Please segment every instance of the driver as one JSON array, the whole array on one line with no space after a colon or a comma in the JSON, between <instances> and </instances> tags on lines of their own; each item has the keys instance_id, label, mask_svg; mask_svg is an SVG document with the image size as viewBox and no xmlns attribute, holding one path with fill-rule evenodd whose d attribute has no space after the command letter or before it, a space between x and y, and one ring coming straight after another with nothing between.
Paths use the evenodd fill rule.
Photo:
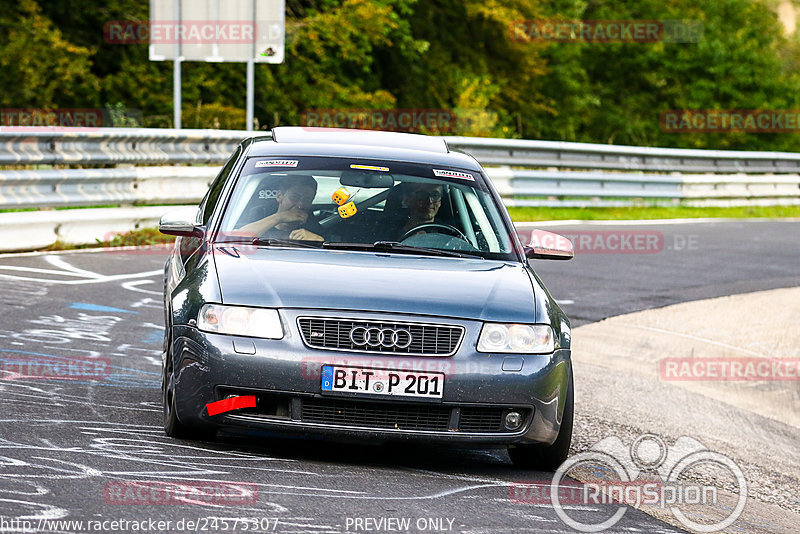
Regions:
<instances>
[{"instance_id":1,"label":"driver","mask_svg":"<svg viewBox=\"0 0 800 534\"><path fill-rule=\"evenodd\" d=\"M408 231L421 225L433 223L442 203L443 191L443 186L440 184L426 183L410 183L405 186L403 198L403 205L408 206L408 218L406 223L401 229L399 233L399 237L404 236ZM412 235L425 232L423 230Z\"/></svg>"},{"instance_id":2,"label":"driver","mask_svg":"<svg viewBox=\"0 0 800 534\"><path fill-rule=\"evenodd\" d=\"M277 210L273 214L243 226L239 230L246 233L254 234L263 238L271 238L316 241L324 241L322 234L322 228L310 215L311 207L317 191L317 182L312 176L297 176L288 178L278 185L278 191L275 197L278 204Z\"/></svg>"}]
</instances>

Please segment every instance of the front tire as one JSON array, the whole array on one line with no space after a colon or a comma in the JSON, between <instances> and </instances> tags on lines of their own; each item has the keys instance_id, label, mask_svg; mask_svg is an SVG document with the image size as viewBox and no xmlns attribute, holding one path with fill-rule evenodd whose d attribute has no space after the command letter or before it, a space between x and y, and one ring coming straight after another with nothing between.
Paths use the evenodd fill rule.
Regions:
<instances>
[{"instance_id":1,"label":"front tire","mask_svg":"<svg viewBox=\"0 0 800 534\"><path fill-rule=\"evenodd\" d=\"M162 383L163 426L167 436L178 439L210 440L215 437L216 432L213 430L185 425L178 419L176 411L176 396L174 374L174 361L172 350L171 328L168 324L165 342L165 352Z\"/></svg>"},{"instance_id":2,"label":"front tire","mask_svg":"<svg viewBox=\"0 0 800 534\"><path fill-rule=\"evenodd\" d=\"M536 445L521 445L509 446L508 452L514 466L518 468L554 472L566 460L570 447L573 427L574 413L574 397L572 372L570 371L567 393L559 434L553 444L548 446Z\"/></svg>"}]
</instances>

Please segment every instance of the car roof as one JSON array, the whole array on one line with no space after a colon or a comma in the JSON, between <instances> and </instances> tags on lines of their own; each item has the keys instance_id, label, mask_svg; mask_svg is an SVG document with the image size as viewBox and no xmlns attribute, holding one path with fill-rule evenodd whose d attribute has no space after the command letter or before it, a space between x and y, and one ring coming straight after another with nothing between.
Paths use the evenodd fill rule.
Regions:
<instances>
[{"instance_id":1,"label":"car roof","mask_svg":"<svg viewBox=\"0 0 800 534\"><path fill-rule=\"evenodd\" d=\"M273 141L280 143L307 143L346 144L390 147L444 153L450 152L443 137L395 132L338 128L308 127L277 127L272 130Z\"/></svg>"},{"instance_id":2,"label":"car roof","mask_svg":"<svg viewBox=\"0 0 800 534\"><path fill-rule=\"evenodd\" d=\"M259 136L250 139L249 156L314 156L347 157L411 162L452 166L480 171L480 167L476 160L467 154L451 151L444 137L392 132L336 128L298 127L274 127L271 137Z\"/></svg>"}]
</instances>

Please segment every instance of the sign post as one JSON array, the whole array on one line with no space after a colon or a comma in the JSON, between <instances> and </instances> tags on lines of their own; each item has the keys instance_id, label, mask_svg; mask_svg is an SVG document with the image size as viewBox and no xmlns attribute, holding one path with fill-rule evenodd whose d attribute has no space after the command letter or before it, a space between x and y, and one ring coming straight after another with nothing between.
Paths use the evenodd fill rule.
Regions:
<instances>
[{"instance_id":1,"label":"sign post","mask_svg":"<svg viewBox=\"0 0 800 534\"><path fill-rule=\"evenodd\" d=\"M283 64L285 48L285 0L208 0L201 2L194 0L150 0L150 36L149 57L151 61L174 61L174 118L175 128L181 128L181 62L186 61L223 62L243 62L247 64L246 88L246 113L247 129L252 130L254 126L255 63Z\"/></svg>"},{"instance_id":2,"label":"sign post","mask_svg":"<svg viewBox=\"0 0 800 534\"><path fill-rule=\"evenodd\" d=\"M182 104L182 84L181 61L181 40L176 38L175 43L173 78L173 96L174 108L173 113L175 129L181 129L182 125L182 116L181 112ZM174 1L175 22L179 25L181 20L181 1Z\"/></svg>"},{"instance_id":3,"label":"sign post","mask_svg":"<svg viewBox=\"0 0 800 534\"><path fill-rule=\"evenodd\" d=\"M248 58L247 63L246 84L247 82L246 113L246 128L248 131L252 131L254 126L254 94L255 62L254 58L256 53L255 39L251 47L251 52ZM249 0L251 12L252 20L256 20L255 0Z\"/></svg>"}]
</instances>

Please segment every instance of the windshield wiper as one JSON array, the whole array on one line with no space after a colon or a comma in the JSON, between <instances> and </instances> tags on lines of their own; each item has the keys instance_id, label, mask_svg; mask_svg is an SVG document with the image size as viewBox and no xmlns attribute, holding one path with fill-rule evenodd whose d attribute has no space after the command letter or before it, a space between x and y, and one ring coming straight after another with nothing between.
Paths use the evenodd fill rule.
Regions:
<instances>
[{"instance_id":1,"label":"windshield wiper","mask_svg":"<svg viewBox=\"0 0 800 534\"><path fill-rule=\"evenodd\" d=\"M393 252L417 254L436 256L468 258L484 259L482 256L471 254L447 250L407 245L394 241L377 241L372 244L364 243L351 243L325 242L321 245L325 248L348 250L389 250Z\"/></svg>"},{"instance_id":2,"label":"windshield wiper","mask_svg":"<svg viewBox=\"0 0 800 534\"><path fill-rule=\"evenodd\" d=\"M321 242L315 242L316 244L306 241L293 240L270 238L264 239L256 238L252 240L252 244L258 246L284 246L304 248L321 248L324 244Z\"/></svg>"}]
</instances>

